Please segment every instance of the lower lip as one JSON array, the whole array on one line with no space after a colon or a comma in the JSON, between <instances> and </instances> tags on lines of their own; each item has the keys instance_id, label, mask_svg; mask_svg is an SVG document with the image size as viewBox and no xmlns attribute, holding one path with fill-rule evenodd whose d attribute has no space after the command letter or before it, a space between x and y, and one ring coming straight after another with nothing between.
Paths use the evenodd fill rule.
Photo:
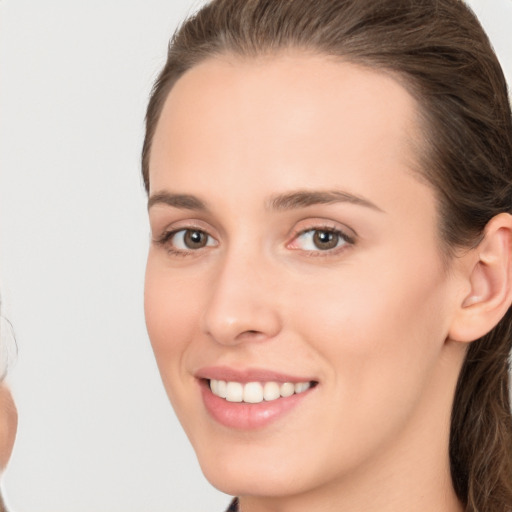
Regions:
<instances>
[{"instance_id":1,"label":"lower lip","mask_svg":"<svg viewBox=\"0 0 512 512\"><path fill-rule=\"evenodd\" d=\"M213 419L224 426L231 428L243 430L250 430L264 427L275 421L300 404L310 393L315 388L311 388L301 393L300 393L270 401L265 401L255 404L240 402L230 402L213 394L210 389L208 381L200 380L203 401L208 412Z\"/></svg>"}]
</instances>

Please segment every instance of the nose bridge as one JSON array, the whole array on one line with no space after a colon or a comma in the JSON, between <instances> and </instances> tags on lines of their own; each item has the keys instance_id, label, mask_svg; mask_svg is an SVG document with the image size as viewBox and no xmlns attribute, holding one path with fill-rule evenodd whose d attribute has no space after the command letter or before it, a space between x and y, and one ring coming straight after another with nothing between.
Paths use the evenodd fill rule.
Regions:
<instances>
[{"instance_id":1,"label":"nose bridge","mask_svg":"<svg viewBox=\"0 0 512 512\"><path fill-rule=\"evenodd\" d=\"M204 312L203 321L203 330L216 341L223 344L237 344L246 339L261 340L273 337L280 331L280 318L275 303L272 291L273 283L271 265L261 252L255 249L254 244L242 243L227 251L219 264L218 273L213 281L211 297Z\"/></svg>"}]
</instances>

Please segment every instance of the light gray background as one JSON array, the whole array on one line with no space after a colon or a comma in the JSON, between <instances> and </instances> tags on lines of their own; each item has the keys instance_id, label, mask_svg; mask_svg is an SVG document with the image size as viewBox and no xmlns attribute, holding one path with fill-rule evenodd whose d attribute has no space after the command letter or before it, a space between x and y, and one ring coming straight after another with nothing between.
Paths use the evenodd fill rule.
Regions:
<instances>
[{"instance_id":1,"label":"light gray background","mask_svg":"<svg viewBox=\"0 0 512 512\"><path fill-rule=\"evenodd\" d=\"M178 21L201 3L188 0L1 0L0 5L0 282L6 314L15 326L19 348L19 359L9 378L20 414L19 434L13 457L1 485L14 512L172 512L222 511L230 499L211 488L202 476L192 451L173 414L162 389L145 330L142 307L143 274L148 237L144 195L139 176L139 158L145 105L152 82L164 60L167 41ZM472 4L490 34L510 80L512 76L512 0L472 0Z\"/></svg>"}]
</instances>

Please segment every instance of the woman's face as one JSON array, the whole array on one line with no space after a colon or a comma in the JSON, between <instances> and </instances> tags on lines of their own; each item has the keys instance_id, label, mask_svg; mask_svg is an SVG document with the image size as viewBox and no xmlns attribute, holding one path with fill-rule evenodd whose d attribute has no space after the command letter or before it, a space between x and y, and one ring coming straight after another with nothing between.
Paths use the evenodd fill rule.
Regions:
<instances>
[{"instance_id":1,"label":"woman's face","mask_svg":"<svg viewBox=\"0 0 512 512\"><path fill-rule=\"evenodd\" d=\"M0 472L4 469L11 455L16 434L17 424L17 412L11 393L4 383L0 382Z\"/></svg>"},{"instance_id":2,"label":"woman's face","mask_svg":"<svg viewBox=\"0 0 512 512\"><path fill-rule=\"evenodd\" d=\"M311 492L332 487L369 473L385 480L399 466L403 475L447 456L449 413L462 352L446 341L460 290L454 270L443 265L437 228L436 205L432 190L415 174L414 142L420 139L415 101L398 83L385 74L321 57L294 54L243 61L229 58L209 60L192 69L177 82L167 100L156 131L151 155L149 212L152 236L146 272L145 307L148 331L167 393L196 451L203 470L212 483L227 493L273 496Z\"/></svg>"}]
</instances>

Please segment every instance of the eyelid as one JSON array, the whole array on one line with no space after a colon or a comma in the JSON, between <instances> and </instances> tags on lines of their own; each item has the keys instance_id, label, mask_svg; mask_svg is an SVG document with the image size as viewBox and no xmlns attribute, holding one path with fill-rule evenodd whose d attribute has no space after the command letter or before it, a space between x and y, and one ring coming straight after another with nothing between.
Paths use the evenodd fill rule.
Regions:
<instances>
[{"instance_id":1,"label":"eyelid","mask_svg":"<svg viewBox=\"0 0 512 512\"><path fill-rule=\"evenodd\" d=\"M314 217L303 219L296 223L293 227L290 234L290 238L295 237L309 230L317 230L336 231L341 233L354 244L358 238L358 234L355 229L345 224L328 218L318 217Z\"/></svg>"},{"instance_id":2,"label":"eyelid","mask_svg":"<svg viewBox=\"0 0 512 512\"><path fill-rule=\"evenodd\" d=\"M204 232L218 241L218 235L216 230L208 223L199 219L193 218L191 219L182 219L166 223L163 226L156 229L151 229L152 240L156 242L164 238L170 236L168 235L184 229L187 230L196 230Z\"/></svg>"}]
</instances>

